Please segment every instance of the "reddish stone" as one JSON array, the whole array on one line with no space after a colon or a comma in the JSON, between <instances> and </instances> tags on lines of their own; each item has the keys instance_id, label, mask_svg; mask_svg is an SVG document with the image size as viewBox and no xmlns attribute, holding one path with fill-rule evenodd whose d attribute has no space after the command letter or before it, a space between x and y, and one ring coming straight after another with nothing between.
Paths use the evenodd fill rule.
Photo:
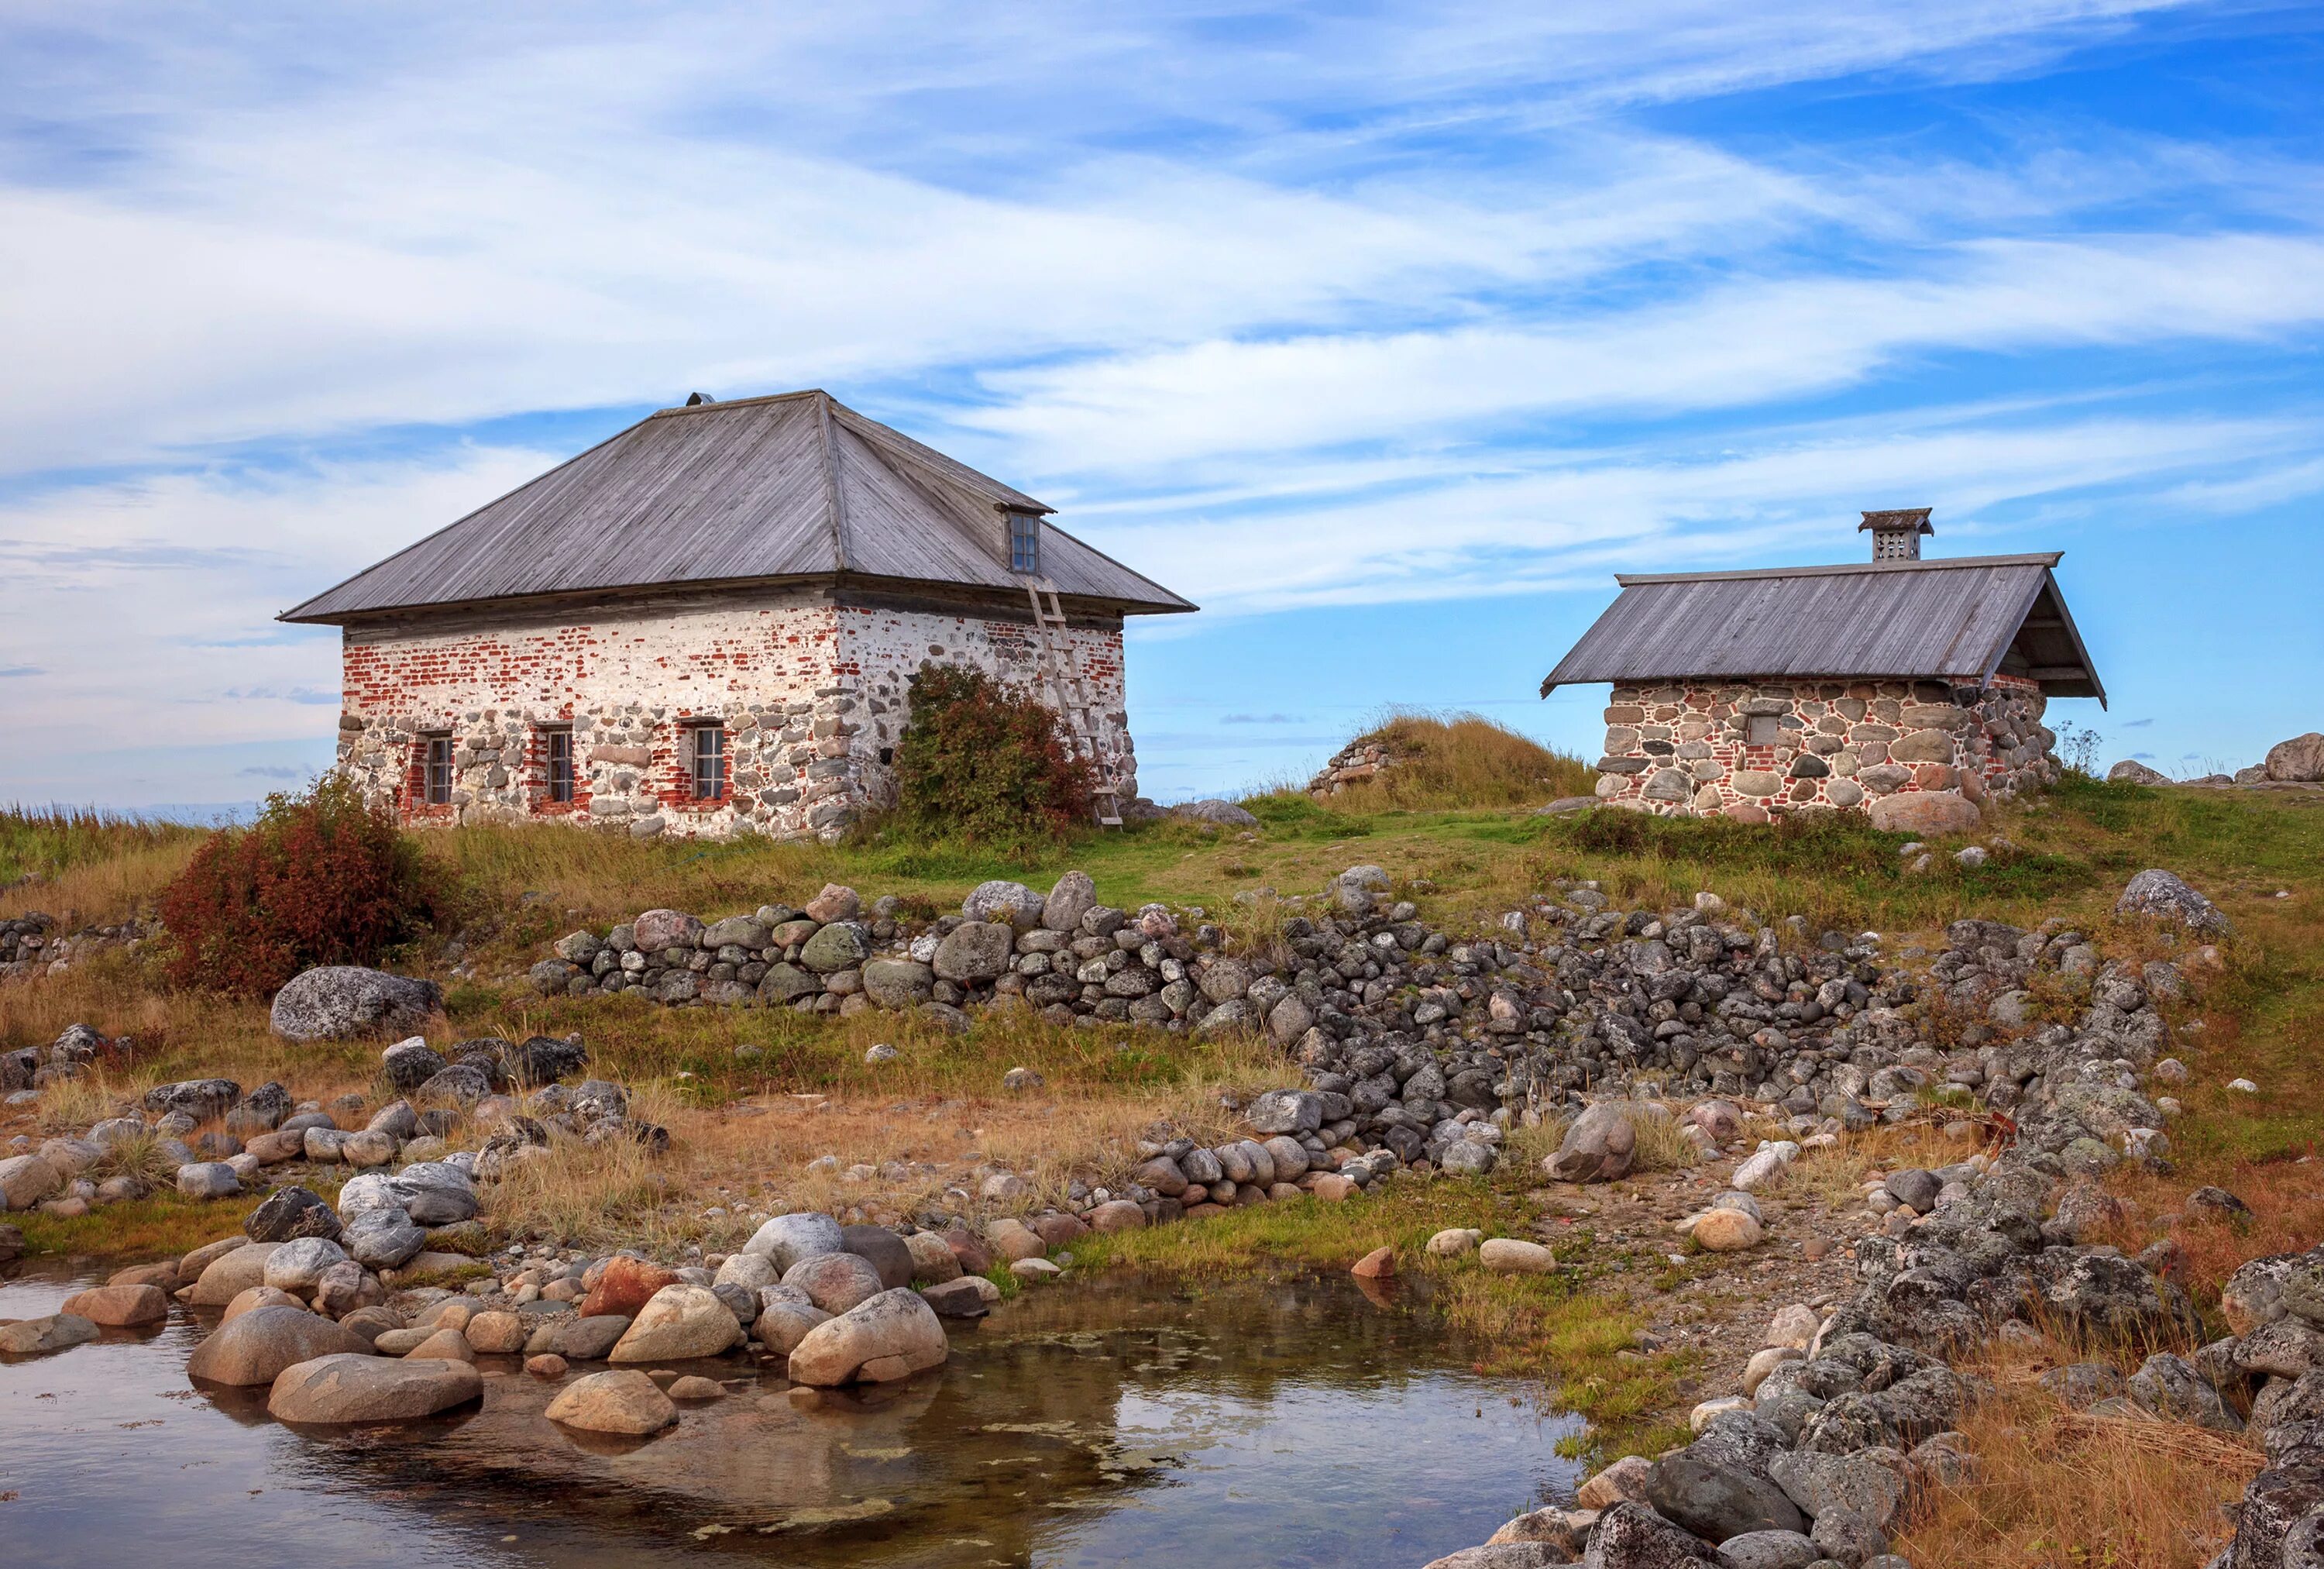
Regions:
<instances>
[{"instance_id":1,"label":"reddish stone","mask_svg":"<svg viewBox=\"0 0 2324 1569\"><path fill-rule=\"evenodd\" d=\"M982 1241L963 1229L955 1228L943 1233L943 1239L958 1261L964 1274L984 1275L993 1268L993 1255Z\"/></svg>"},{"instance_id":2,"label":"reddish stone","mask_svg":"<svg viewBox=\"0 0 2324 1569\"><path fill-rule=\"evenodd\" d=\"M1351 1267L1351 1273L1359 1278L1374 1279L1393 1278L1397 1273L1393 1246L1383 1246L1365 1255Z\"/></svg>"},{"instance_id":3,"label":"reddish stone","mask_svg":"<svg viewBox=\"0 0 2324 1569\"><path fill-rule=\"evenodd\" d=\"M609 1260L601 1276L577 1310L580 1318L618 1315L633 1318L660 1289L681 1281L677 1272L653 1263L618 1255Z\"/></svg>"},{"instance_id":4,"label":"reddish stone","mask_svg":"<svg viewBox=\"0 0 2324 1569\"><path fill-rule=\"evenodd\" d=\"M1030 1228L1051 1249L1068 1245L1089 1232L1091 1227L1074 1215L1059 1214L1038 1216L1030 1223Z\"/></svg>"}]
</instances>

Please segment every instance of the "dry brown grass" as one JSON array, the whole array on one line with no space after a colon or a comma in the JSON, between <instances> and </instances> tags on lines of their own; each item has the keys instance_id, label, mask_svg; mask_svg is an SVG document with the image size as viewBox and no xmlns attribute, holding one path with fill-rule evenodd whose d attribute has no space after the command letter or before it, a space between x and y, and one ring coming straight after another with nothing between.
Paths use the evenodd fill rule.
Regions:
<instances>
[{"instance_id":1,"label":"dry brown grass","mask_svg":"<svg viewBox=\"0 0 2324 1569\"><path fill-rule=\"evenodd\" d=\"M1336 813L1449 810L1541 804L1552 798L1591 793L1596 775L1581 760L1553 751L1502 725L1472 713L1439 714L1399 710L1356 740L1387 746L1404 761L1328 798L1323 804Z\"/></svg>"},{"instance_id":2,"label":"dry brown grass","mask_svg":"<svg viewBox=\"0 0 2324 1569\"><path fill-rule=\"evenodd\" d=\"M2185 1257L2180 1280L2202 1306L2215 1305L2226 1278L2244 1262L2270 1254L2308 1251L2324 1233L2324 1165L2290 1161L2241 1161L2199 1174L2159 1177L2142 1171L2118 1172L2107 1184L2129 1211L2122 1223L2108 1230L2104 1239L2134 1254L2162 1236L2175 1239ZM2232 1220L2186 1208L2185 1198L2196 1186L2221 1186L2243 1200L2252 1212L2249 1217Z\"/></svg>"},{"instance_id":3,"label":"dry brown grass","mask_svg":"<svg viewBox=\"0 0 2324 1569\"><path fill-rule=\"evenodd\" d=\"M2200 1569L2233 1534L2228 1510L2264 1463L2263 1454L2245 1441L2184 1424L2096 1417L2072 1412L2033 1382L2041 1370L2068 1355L1997 1351L1979 1371L1994 1380L1997 1396L1975 1407L1960 1425L1978 1465L1972 1481L1931 1491L1892 1549L1915 1564L1941 1564L1950 1569L2053 1569L2066 1565L2130 1569Z\"/></svg>"}]
</instances>

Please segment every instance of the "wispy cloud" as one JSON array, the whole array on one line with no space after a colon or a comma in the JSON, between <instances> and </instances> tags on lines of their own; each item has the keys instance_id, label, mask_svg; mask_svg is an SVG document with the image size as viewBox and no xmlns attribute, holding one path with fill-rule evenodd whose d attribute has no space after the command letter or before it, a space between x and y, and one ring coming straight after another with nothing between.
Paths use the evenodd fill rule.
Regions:
<instances>
[{"instance_id":1,"label":"wispy cloud","mask_svg":"<svg viewBox=\"0 0 2324 1569\"><path fill-rule=\"evenodd\" d=\"M1277 725L1306 723L1305 716L1276 713L1261 715L1232 713L1221 716L1219 724L1231 725Z\"/></svg>"},{"instance_id":2,"label":"wispy cloud","mask_svg":"<svg viewBox=\"0 0 2324 1569\"><path fill-rule=\"evenodd\" d=\"M243 768L237 771L239 776L262 778L281 780L292 780L306 778L306 771L286 766L254 765Z\"/></svg>"}]
</instances>

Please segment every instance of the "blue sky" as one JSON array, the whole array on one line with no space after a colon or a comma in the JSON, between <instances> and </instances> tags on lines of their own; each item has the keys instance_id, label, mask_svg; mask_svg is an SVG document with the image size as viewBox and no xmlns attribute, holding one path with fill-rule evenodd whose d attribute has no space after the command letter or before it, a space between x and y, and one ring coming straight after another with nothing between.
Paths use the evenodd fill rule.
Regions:
<instances>
[{"instance_id":1,"label":"blue sky","mask_svg":"<svg viewBox=\"0 0 2324 1569\"><path fill-rule=\"evenodd\" d=\"M328 761L337 694L335 634L274 624L274 614L690 389L730 396L815 384L1050 502L1062 523L1206 607L1133 632L1132 707L1146 789L1166 801L1300 776L1387 705L1473 709L1594 756L1600 688L1534 696L1542 674L1610 597L1612 572L1856 558L1859 508L1933 505L1936 555L2064 549L2061 577L2114 701L2058 703L2052 715L2172 772L2252 762L2277 738L2321 726L2324 259L2324 12L2311 6L2090 4L1462 5L858 5L788 17L757 6L115 6L12 5L0 32L0 798L143 805L248 799Z\"/></svg>"}]
</instances>

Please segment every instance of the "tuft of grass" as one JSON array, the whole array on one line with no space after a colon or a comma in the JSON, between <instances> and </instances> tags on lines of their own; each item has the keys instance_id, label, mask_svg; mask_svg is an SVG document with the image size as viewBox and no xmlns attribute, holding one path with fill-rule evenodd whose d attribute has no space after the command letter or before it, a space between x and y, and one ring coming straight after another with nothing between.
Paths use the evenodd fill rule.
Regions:
<instances>
[{"instance_id":1,"label":"tuft of grass","mask_svg":"<svg viewBox=\"0 0 2324 1569\"><path fill-rule=\"evenodd\" d=\"M169 1189L141 1199L97 1207L79 1217L61 1218L36 1210L13 1214L9 1221L23 1232L29 1255L56 1255L127 1263L178 1258L214 1241L239 1233L236 1214L219 1204L186 1198Z\"/></svg>"},{"instance_id":2,"label":"tuft of grass","mask_svg":"<svg viewBox=\"0 0 2324 1569\"><path fill-rule=\"evenodd\" d=\"M1978 1403L1960 1426L1977 1465L1971 1480L1932 1489L1891 1548L1914 1563L1948 1565L1948 1569L2016 1569L2028 1564L2106 1565L2110 1569L2200 1569L2233 1533L2231 1509L2265 1457L2246 1441L2185 1424L2102 1418L2072 1412L2030 1383L2030 1372L2001 1372L1997 1397Z\"/></svg>"},{"instance_id":3,"label":"tuft of grass","mask_svg":"<svg viewBox=\"0 0 2324 1569\"><path fill-rule=\"evenodd\" d=\"M1364 781L1346 787L1318 804L1333 816L1539 805L1551 798L1591 793L1596 774L1579 759L1556 752L1502 725L1473 713L1392 709L1384 720L1350 743L1378 743L1399 760Z\"/></svg>"}]
</instances>

